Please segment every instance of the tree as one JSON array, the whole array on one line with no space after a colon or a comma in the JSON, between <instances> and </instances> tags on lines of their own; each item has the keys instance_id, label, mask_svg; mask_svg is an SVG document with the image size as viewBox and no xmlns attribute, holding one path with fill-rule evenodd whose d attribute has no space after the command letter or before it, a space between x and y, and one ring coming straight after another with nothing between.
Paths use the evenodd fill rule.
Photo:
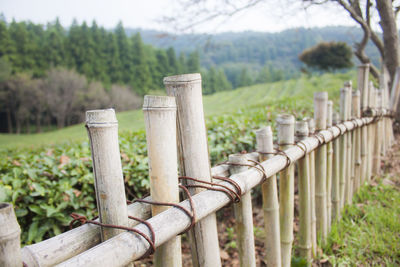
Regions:
<instances>
[{"instance_id":1,"label":"tree","mask_svg":"<svg viewBox=\"0 0 400 267\"><path fill-rule=\"evenodd\" d=\"M299 55L299 59L309 67L318 69L323 70L330 70L330 71L338 69L349 68L353 66L352 59L352 52L350 47L346 43L342 42L322 42L314 46L305 50Z\"/></svg>"},{"instance_id":2,"label":"tree","mask_svg":"<svg viewBox=\"0 0 400 267\"><path fill-rule=\"evenodd\" d=\"M80 75L73 71L62 68L53 68L48 71L44 87L46 91L46 101L49 111L56 119L58 128L62 128L66 125L68 117L73 113L74 103L76 103L78 99L78 92L83 90L87 86L87 82L85 77Z\"/></svg>"},{"instance_id":3,"label":"tree","mask_svg":"<svg viewBox=\"0 0 400 267\"><path fill-rule=\"evenodd\" d=\"M355 44L355 48L354 52L357 58L363 63L369 63L371 72L374 77L379 78L380 72L378 68L372 64L370 59L365 52L365 47L370 39L377 48L381 56L384 68L382 69L387 70L391 81L393 81L396 69L400 64L400 54L399 35L396 23L396 17L400 9L400 5L397 4L398 1L386 0L366 0L365 3L358 0L285 0L288 6L300 3L304 4L306 8L311 5L336 4L349 14L352 19L360 26L364 33L363 38ZM183 0L180 7L185 11L186 16L172 17L166 17L165 20L170 22L174 25L185 25L178 28L178 30L184 31L192 28L200 24L223 17L231 17L243 11L257 6L267 2L267 0L251 0L247 1L233 0L222 0L218 1L200 0ZM383 39L380 36L373 28L374 15L379 15Z\"/></svg>"}]
</instances>

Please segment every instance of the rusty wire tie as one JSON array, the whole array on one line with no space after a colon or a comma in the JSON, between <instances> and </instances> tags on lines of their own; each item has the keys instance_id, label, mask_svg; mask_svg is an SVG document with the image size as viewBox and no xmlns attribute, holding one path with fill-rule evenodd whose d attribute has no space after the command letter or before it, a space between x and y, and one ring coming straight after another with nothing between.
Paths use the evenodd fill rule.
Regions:
<instances>
[{"instance_id":1,"label":"rusty wire tie","mask_svg":"<svg viewBox=\"0 0 400 267\"><path fill-rule=\"evenodd\" d=\"M191 211L180 205L175 203L163 202L150 200L140 199L136 199L133 201L131 201L131 203L135 203L136 202L159 206L167 206L174 207L181 210L182 211L190 218L191 223L181 234L185 233L191 229L195 224L196 220L196 216L194 208L194 204L190 193L185 186L181 185L178 186L185 192L185 193L189 202L191 207Z\"/></svg>"},{"instance_id":2,"label":"rusty wire tie","mask_svg":"<svg viewBox=\"0 0 400 267\"><path fill-rule=\"evenodd\" d=\"M124 230L136 233L143 237L149 244L149 248L146 252L140 259L144 258L151 254L155 251L155 234L151 224L146 221L132 216L128 216L129 219L132 219L140 222L147 226L151 234L151 238L141 231L134 228L120 225L109 224L105 224L97 221L87 219L87 217L76 213L71 213L70 216L74 219L70 222L69 226L71 230L72 229L75 223L78 222L82 225L88 223L96 225L107 228L111 228Z\"/></svg>"},{"instance_id":3,"label":"rusty wire tie","mask_svg":"<svg viewBox=\"0 0 400 267\"><path fill-rule=\"evenodd\" d=\"M206 181L191 177L185 176L181 176L177 178L180 180L189 180L194 182L201 183L202 184L188 184L184 185L184 187L191 188L202 188L214 191L217 191L225 193L231 200L231 202L237 203L241 201L241 189L239 185L235 182L232 180L228 178L217 176L213 176L213 178L226 181L235 187L236 191L224 185ZM201 185L204 184L206 185Z\"/></svg>"}]
</instances>

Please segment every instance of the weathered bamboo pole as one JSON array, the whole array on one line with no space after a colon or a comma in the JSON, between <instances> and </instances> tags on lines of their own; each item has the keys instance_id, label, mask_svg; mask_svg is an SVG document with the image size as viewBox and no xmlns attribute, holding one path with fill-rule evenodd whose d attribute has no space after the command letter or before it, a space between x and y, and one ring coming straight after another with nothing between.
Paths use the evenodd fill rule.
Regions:
<instances>
[{"instance_id":1,"label":"weathered bamboo pole","mask_svg":"<svg viewBox=\"0 0 400 267\"><path fill-rule=\"evenodd\" d=\"M309 154L310 184L310 196L311 208L310 212L311 222L311 235L312 251L313 257L316 257L317 251L317 240L316 219L315 194L315 151L311 151ZM307 121L308 125L309 133L310 135L314 134L315 130L315 124L314 119L310 118L306 118L303 120Z\"/></svg>"},{"instance_id":2,"label":"weathered bamboo pole","mask_svg":"<svg viewBox=\"0 0 400 267\"><path fill-rule=\"evenodd\" d=\"M151 196L154 201L160 202L179 203L178 171L177 160L176 125L176 105L174 97L162 96L144 96L143 110L146 132L147 146L149 165L150 189ZM163 267L177 267L182 266L181 243L181 239L178 235L161 246L155 251L154 258L154 266ZM171 207L152 205L152 216L156 215L166 210Z\"/></svg>"},{"instance_id":3,"label":"weathered bamboo pole","mask_svg":"<svg viewBox=\"0 0 400 267\"><path fill-rule=\"evenodd\" d=\"M263 204L264 225L265 233L265 260L268 266L281 266L281 253L280 234L279 211L279 206L276 175L272 175L261 185ZM261 162L271 158L274 151L273 144L273 134L270 126L267 126L256 131L256 136L257 150L260 154L259 159Z\"/></svg>"},{"instance_id":4,"label":"weathered bamboo pole","mask_svg":"<svg viewBox=\"0 0 400 267\"><path fill-rule=\"evenodd\" d=\"M0 266L5 267L18 267L22 266L22 260L20 250L20 236L21 230L16 218L12 204L8 203L0 203L0 260Z\"/></svg>"},{"instance_id":5,"label":"weathered bamboo pole","mask_svg":"<svg viewBox=\"0 0 400 267\"><path fill-rule=\"evenodd\" d=\"M368 130L368 152L367 156L368 160L367 177L367 178L368 183L371 179L372 175L373 158L373 154L375 139L375 127L374 123L371 123L371 124L367 126ZM369 108L373 109L375 105L375 89L373 84L371 80L369 83L369 93L368 104Z\"/></svg>"},{"instance_id":6,"label":"weathered bamboo pole","mask_svg":"<svg viewBox=\"0 0 400 267\"><path fill-rule=\"evenodd\" d=\"M354 141L353 140L354 148L354 153L353 151L354 159L354 177L353 190L354 188L353 194L357 192L360 186L361 182L361 130L362 129L358 128L353 131ZM352 97L352 103L353 107L352 110L353 114L353 118L360 118L361 114L360 105L360 92L361 91L357 90L353 92Z\"/></svg>"},{"instance_id":7,"label":"weathered bamboo pole","mask_svg":"<svg viewBox=\"0 0 400 267\"><path fill-rule=\"evenodd\" d=\"M358 89L361 94L361 114L366 111L367 111L368 107L369 89L369 85L368 81L369 77L369 64L365 64L358 67ZM361 129L361 184L364 184L367 179L368 169L368 127L364 125Z\"/></svg>"},{"instance_id":8,"label":"weathered bamboo pole","mask_svg":"<svg viewBox=\"0 0 400 267\"><path fill-rule=\"evenodd\" d=\"M352 189L353 179L354 177L352 172L353 170L352 146L352 138L353 132L349 131L345 136L346 136L346 144L347 150L346 155L347 153L346 162L346 170L345 191L345 203L347 204L351 204L352 202ZM346 120L349 120L353 117L351 117L352 95L352 81L347 81L344 86L347 87L348 91L347 96L347 107L348 105Z\"/></svg>"},{"instance_id":9,"label":"weathered bamboo pole","mask_svg":"<svg viewBox=\"0 0 400 267\"><path fill-rule=\"evenodd\" d=\"M337 221L340 217L340 182L339 184L340 176L340 168L339 164L340 160L340 154L339 149L340 145L339 143L339 139L335 139L333 142L333 151L332 176L332 222ZM336 125L340 122L338 113L334 112L336 113L333 113L333 124Z\"/></svg>"},{"instance_id":10,"label":"weathered bamboo pole","mask_svg":"<svg viewBox=\"0 0 400 267\"><path fill-rule=\"evenodd\" d=\"M253 224L252 200L251 197L251 191L246 192L248 193L243 194L239 203L235 203L234 205L235 227L238 244L239 260L241 267L256 267L254 235ZM238 153L229 155L229 162L236 164L249 164L248 159L246 155ZM231 175L246 171L249 168L246 166L238 166L232 165L230 168Z\"/></svg>"},{"instance_id":11,"label":"weathered bamboo pole","mask_svg":"<svg viewBox=\"0 0 400 267\"><path fill-rule=\"evenodd\" d=\"M55 265L81 253L99 244L100 242L100 226L89 224L85 224L69 231L35 244L29 245L21 249L22 259L29 267L47 267ZM136 217L140 219L149 219L151 216L150 204L142 203L139 202L128 205L128 215ZM211 174L219 176L229 176L229 165L219 165L211 168ZM250 153L246 155L253 160L257 160L260 154L256 153ZM138 222L134 220L128 220L128 226L131 227L137 226ZM151 200L151 196L144 199L147 200ZM220 181L217 180L213 182L219 183ZM47 256L52 254L52 257Z\"/></svg>"},{"instance_id":12,"label":"weathered bamboo pole","mask_svg":"<svg viewBox=\"0 0 400 267\"><path fill-rule=\"evenodd\" d=\"M327 171L326 180L326 189L327 195L326 200L327 204L327 231L329 232L331 227L332 213L332 179L333 157L333 144L334 143L331 142L327 143L327 164L326 173ZM327 105L327 118L326 125L328 128L332 127L333 106L333 102L328 100Z\"/></svg>"},{"instance_id":13,"label":"weathered bamboo pole","mask_svg":"<svg viewBox=\"0 0 400 267\"><path fill-rule=\"evenodd\" d=\"M317 231L318 239L321 240L321 245L325 244L326 239L328 231L327 230L327 201L326 199L327 195L326 191L327 185L326 186L327 172L327 149L325 144L319 147L316 151L315 156L315 197L316 209L317 227ZM327 112L328 92L315 92L314 95L314 118L317 132L326 129L327 116Z\"/></svg>"},{"instance_id":14,"label":"weathered bamboo pole","mask_svg":"<svg viewBox=\"0 0 400 267\"><path fill-rule=\"evenodd\" d=\"M175 96L177 107L177 121L178 147L180 163L180 174L183 176L189 176L209 182L211 181L210 166L208 151L208 147L203 108L202 97L201 76L198 74L189 74L166 77L164 81L168 95ZM193 229L189 232L189 237L191 245L192 261L195 267L221 266L216 218L214 213L195 225ZM190 193L195 194L205 190L201 188L192 188ZM189 180L187 184L192 184Z\"/></svg>"},{"instance_id":15,"label":"weathered bamboo pole","mask_svg":"<svg viewBox=\"0 0 400 267\"><path fill-rule=\"evenodd\" d=\"M374 129L375 139L373 151L373 161L372 172L375 176L380 174L381 154L381 145L382 141L381 128L381 123L378 119L375 123ZM381 90L376 89L374 90L375 106L374 104L375 109L379 112L381 111L381 106L380 106L382 95Z\"/></svg>"},{"instance_id":16,"label":"weathered bamboo pole","mask_svg":"<svg viewBox=\"0 0 400 267\"><path fill-rule=\"evenodd\" d=\"M347 132L346 134L341 136L339 142L340 140L340 164L339 162L340 170L340 177L339 181L340 191L340 205L341 209L343 209L345 202L346 197L345 193L346 191L345 189L347 177L347 168L346 168L348 160L347 159ZM348 109L347 101L349 92L348 88L345 87L341 89L340 94L340 120L343 121L347 121Z\"/></svg>"},{"instance_id":17,"label":"weathered bamboo pole","mask_svg":"<svg viewBox=\"0 0 400 267\"><path fill-rule=\"evenodd\" d=\"M387 68L383 67L381 73L379 80L379 87L382 93L382 96L380 106L382 110L387 108L388 99L387 95L388 87L388 80L389 78ZM382 119L381 128L382 140L381 151L381 155L383 158L386 154L387 144L387 135L389 128L388 130L387 123L387 117L383 117Z\"/></svg>"},{"instance_id":18,"label":"weathered bamboo pole","mask_svg":"<svg viewBox=\"0 0 400 267\"><path fill-rule=\"evenodd\" d=\"M280 220L281 242L281 250L282 266L291 266L291 253L293 238L294 203L294 168L291 164L280 173L279 186L280 208ZM277 116L278 134L278 142L280 151L291 147L294 143L294 125L295 121L293 116L288 114L281 114Z\"/></svg>"},{"instance_id":19,"label":"weathered bamboo pole","mask_svg":"<svg viewBox=\"0 0 400 267\"><path fill-rule=\"evenodd\" d=\"M299 181L298 185L299 205L299 253L301 257L306 258L309 266L311 265L312 258L311 231L311 221L310 184L310 174L309 155L306 154L304 157L298 160L298 173ZM297 121L295 131L297 140L301 141L308 137L308 125L306 121Z\"/></svg>"},{"instance_id":20,"label":"weathered bamboo pole","mask_svg":"<svg viewBox=\"0 0 400 267\"><path fill-rule=\"evenodd\" d=\"M71 266L78 267L83 266L87 267L96 266L122 266L142 256L148 250L149 245L145 239L133 233L127 232L119 235L105 242L56 266ZM147 221L154 229L156 247L157 247L184 230L190 225L191 221L187 214L178 209L169 209L153 217ZM197 194L192 197L194 207L196 211L196 221L200 221L217 210L229 203L231 199L228 195L222 192L208 190ZM231 179L239 185L244 194L256 186L264 179L264 175L255 169L251 168L245 172L231 176ZM272 176L286 168L287 164L287 157L282 155L276 155L270 159L261 163L265 171L266 177ZM304 156L304 150L296 146L294 146L284 151L293 162ZM340 135L339 129L335 127L328 130L322 131L318 134L325 136L324 137L327 142ZM302 141L306 147L307 151L312 151L319 146L319 140L315 137L310 137ZM149 230L143 223L134 228L149 236L151 235ZM344 124L350 130L354 129L356 125L349 122L345 122L337 126L344 129ZM365 118L358 121L360 126L371 122L372 118ZM187 209L191 209L189 201L185 200L179 204ZM222 184L229 187L233 190L236 190L230 183L222 182Z\"/></svg>"},{"instance_id":21,"label":"weathered bamboo pole","mask_svg":"<svg viewBox=\"0 0 400 267\"><path fill-rule=\"evenodd\" d=\"M86 112L86 127L88 132L92 153L93 167L97 205L98 208L100 223L128 226L128 217L121 161L118 139L118 123L113 109L107 109L105 110L94 110ZM102 227L101 232L101 239L104 241L123 232L123 230L112 228L108 228Z\"/></svg>"}]
</instances>

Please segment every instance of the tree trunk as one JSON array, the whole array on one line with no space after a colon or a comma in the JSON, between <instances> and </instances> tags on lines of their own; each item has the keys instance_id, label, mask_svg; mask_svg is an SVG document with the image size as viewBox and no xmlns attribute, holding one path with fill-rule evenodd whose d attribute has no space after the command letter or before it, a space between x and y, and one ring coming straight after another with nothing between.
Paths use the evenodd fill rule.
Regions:
<instances>
[{"instance_id":1,"label":"tree trunk","mask_svg":"<svg viewBox=\"0 0 400 267\"><path fill-rule=\"evenodd\" d=\"M20 134L21 130L21 123L20 118L16 117L15 122L16 120L16 134Z\"/></svg>"},{"instance_id":2,"label":"tree trunk","mask_svg":"<svg viewBox=\"0 0 400 267\"><path fill-rule=\"evenodd\" d=\"M8 133L12 134L13 133L13 129L12 122L11 113L9 108L6 109L7 117Z\"/></svg>"},{"instance_id":3,"label":"tree trunk","mask_svg":"<svg viewBox=\"0 0 400 267\"><path fill-rule=\"evenodd\" d=\"M38 133L42 132L41 119L41 113L37 112L39 113L36 115L36 132Z\"/></svg>"},{"instance_id":4,"label":"tree trunk","mask_svg":"<svg viewBox=\"0 0 400 267\"><path fill-rule=\"evenodd\" d=\"M388 0L376 0L377 8L381 19L380 24L383 32L384 50L384 62L389 72L391 80L390 85L394 79L395 72L400 63L400 58L399 37L397 29L395 15L393 10L392 1Z\"/></svg>"}]
</instances>

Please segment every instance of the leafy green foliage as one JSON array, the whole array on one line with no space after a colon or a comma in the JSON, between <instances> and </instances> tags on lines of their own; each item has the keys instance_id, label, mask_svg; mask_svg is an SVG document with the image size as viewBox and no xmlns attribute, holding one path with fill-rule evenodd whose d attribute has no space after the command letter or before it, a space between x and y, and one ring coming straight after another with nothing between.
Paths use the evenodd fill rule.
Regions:
<instances>
[{"instance_id":1,"label":"leafy green foliage","mask_svg":"<svg viewBox=\"0 0 400 267\"><path fill-rule=\"evenodd\" d=\"M349 68L353 66L352 59L352 51L350 46L343 42L322 42L304 51L299 55L299 59L309 67L318 69L323 70L329 70L344 69Z\"/></svg>"},{"instance_id":2,"label":"leafy green foliage","mask_svg":"<svg viewBox=\"0 0 400 267\"><path fill-rule=\"evenodd\" d=\"M346 214L339 223L333 225L326 244L323 249L330 261L335 266L398 266L400 263L400 226L399 222L400 208L400 191L396 187L379 182L379 184L364 186L356 196L353 205L347 207L344 212Z\"/></svg>"}]
</instances>

